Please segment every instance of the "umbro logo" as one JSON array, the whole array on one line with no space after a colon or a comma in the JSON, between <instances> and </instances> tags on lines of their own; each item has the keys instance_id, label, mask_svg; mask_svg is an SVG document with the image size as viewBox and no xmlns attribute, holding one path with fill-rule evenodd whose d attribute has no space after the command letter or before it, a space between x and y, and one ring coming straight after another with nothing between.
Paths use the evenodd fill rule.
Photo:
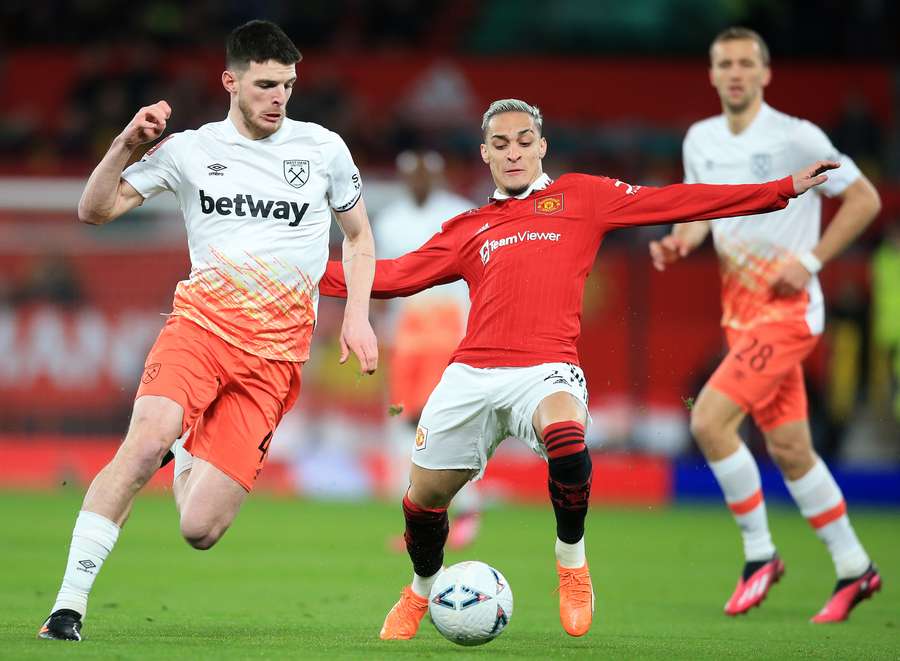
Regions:
<instances>
[{"instance_id":1,"label":"umbro logo","mask_svg":"<svg viewBox=\"0 0 900 661\"><path fill-rule=\"evenodd\" d=\"M77 571L83 571L90 574L95 573L90 571L98 566L92 561L88 559L78 561L79 566Z\"/></svg>"},{"instance_id":2,"label":"umbro logo","mask_svg":"<svg viewBox=\"0 0 900 661\"><path fill-rule=\"evenodd\" d=\"M211 176L224 176L223 171L228 167L224 165L219 163L214 163L207 166L210 171L209 174Z\"/></svg>"}]
</instances>

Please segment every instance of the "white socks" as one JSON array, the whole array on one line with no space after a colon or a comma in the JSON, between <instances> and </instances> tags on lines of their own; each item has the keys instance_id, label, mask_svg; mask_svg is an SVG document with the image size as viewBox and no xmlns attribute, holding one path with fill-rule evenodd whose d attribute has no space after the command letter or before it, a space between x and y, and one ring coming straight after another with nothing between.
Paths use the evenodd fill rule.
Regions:
<instances>
[{"instance_id":1,"label":"white socks","mask_svg":"<svg viewBox=\"0 0 900 661\"><path fill-rule=\"evenodd\" d=\"M417 595L426 599L429 597L431 588L439 575L443 571L444 567L442 566L435 574L429 577L421 577L414 573L411 586L412 591Z\"/></svg>"},{"instance_id":2,"label":"white socks","mask_svg":"<svg viewBox=\"0 0 900 661\"><path fill-rule=\"evenodd\" d=\"M735 453L721 460L708 462L723 492L726 503L731 510L742 534L745 557L747 561L759 561L771 559L775 551L768 525L766 509L761 489L761 482L758 467L752 455L742 442Z\"/></svg>"},{"instance_id":3,"label":"white socks","mask_svg":"<svg viewBox=\"0 0 900 661\"><path fill-rule=\"evenodd\" d=\"M870 560L860 543L849 521L842 493L824 462L817 458L816 463L804 476L794 481L785 480L786 485L802 514L814 528L818 537L825 543L832 558L839 579L856 577L862 574L869 566Z\"/></svg>"},{"instance_id":4,"label":"white socks","mask_svg":"<svg viewBox=\"0 0 900 661\"><path fill-rule=\"evenodd\" d=\"M561 567L575 569L583 567L586 563L586 559L584 535L580 540L573 544L566 543L557 538L555 545L555 556Z\"/></svg>"},{"instance_id":5,"label":"white socks","mask_svg":"<svg viewBox=\"0 0 900 661\"><path fill-rule=\"evenodd\" d=\"M107 556L115 544L121 529L110 520L98 514L82 510L79 514L73 531L69 554L61 587L51 613L61 609L71 609L81 614L83 619L86 613L88 597L96 576L99 572Z\"/></svg>"}]
</instances>

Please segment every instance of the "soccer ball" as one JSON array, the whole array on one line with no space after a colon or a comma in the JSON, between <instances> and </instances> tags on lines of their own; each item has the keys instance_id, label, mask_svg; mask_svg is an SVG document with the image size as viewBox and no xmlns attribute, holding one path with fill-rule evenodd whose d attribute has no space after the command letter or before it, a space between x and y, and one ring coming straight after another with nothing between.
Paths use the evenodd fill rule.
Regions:
<instances>
[{"instance_id":1,"label":"soccer ball","mask_svg":"<svg viewBox=\"0 0 900 661\"><path fill-rule=\"evenodd\" d=\"M477 561L466 561L450 566L439 575L431 589L429 597L429 612L433 623L440 633L449 640L461 645L472 646L486 643L500 635L509 623L513 609L513 596L509 584L500 572L485 563Z\"/></svg>"}]
</instances>

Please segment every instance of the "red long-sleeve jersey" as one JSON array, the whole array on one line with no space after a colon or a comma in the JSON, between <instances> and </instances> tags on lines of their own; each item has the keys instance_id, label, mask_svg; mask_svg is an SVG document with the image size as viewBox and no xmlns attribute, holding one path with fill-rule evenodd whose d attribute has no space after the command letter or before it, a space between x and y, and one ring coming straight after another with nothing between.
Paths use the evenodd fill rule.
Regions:
<instances>
[{"instance_id":1,"label":"red long-sleeve jersey","mask_svg":"<svg viewBox=\"0 0 900 661\"><path fill-rule=\"evenodd\" d=\"M408 296L435 285L463 279L468 283L471 303L466 333L450 360L476 367L519 367L551 362L578 363L576 342L580 334L583 287L603 238L609 230L630 226L674 223L768 212L784 208L795 193L791 177L763 184L729 185L681 184L657 188L632 186L610 178L569 173L527 197L496 200L444 222L441 231L415 251L394 259L377 261L372 296L378 298ZM346 297L346 288L342 263L331 260L318 287L322 295Z\"/></svg>"}]
</instances>

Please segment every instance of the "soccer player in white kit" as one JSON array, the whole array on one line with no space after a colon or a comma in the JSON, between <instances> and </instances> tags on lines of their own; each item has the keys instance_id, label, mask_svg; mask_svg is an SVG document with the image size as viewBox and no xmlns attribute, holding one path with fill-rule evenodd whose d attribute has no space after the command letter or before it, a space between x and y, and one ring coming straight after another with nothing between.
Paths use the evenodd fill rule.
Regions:
<instances>
[{"instance_id":1,"label":"soccer player in white kit","mask_svg":"<svg viewBox=\"0 0 900 661\"><path fill-rule=\"evenodd\" d=\"M813 450L801 364L814 347L824 327L824 302L816 272L850 243L877 214L881 204L877 192L849 157L839 153L816 125L775 110L763 101L763 90L771 79L768 49L759 34L744 28L730 28L717 36L711 46L710 80L720 96L723 114L693 124L683 143L685 183L730 183L767 180L782 175L811 160L826 159L842 163L818 192L841 198L841 206L820 240L821 197L817 194L802 196L787 208L757 217L751 224L735 217L675 226L671 234L650 244L651 258L659 270L696 249L711 230L721 265L723 318L729 353L701 392L691 412L691 430L709 464L740 527L744 545L745 567L724 612L737 616L760 604L785 569L770 536L757 463L738 435L738 426L749 412L763 433L769 454L780 468L792 497L832 556L839 582L814 622L844 621L853 607L879 589L882 580L851 526L842 493L825 464Z\"/></svg>"},{"instance_id":2,"label":"soccer player in white kit","mask_svg":"<svg viewBox=\"0 0 900 661\"><path fill-rule=\"evenodd\" d=\"M425 290L414 296L390 301L388 320L389 334L380 336L389 346L388 372L390 400L394 414L388 420L389 464L392 484L401 495L409 484L409 445L416 432L417 423L428 397L439 381L457 345L464 335L469 304L468 286L460 281ZM397 155L396 166L405 186L404 194L398 196L373 219L373 226L377 241L376 255L380 259L396 258L419 247L441 228L444 221L477 206L475 203L442 187L444 160L439 153L429 150L407 150ZM451 520L447 547L460 550L474 541L480 525L481 500L477 485L471 484L463 488L454 499L455 513ZM405 541L401 535L390 539L391 548L405 551Z\"/></svg>"},{"instance_id":3,"label":"soccer player in white kit","mask_svg":"<svg viewBox=\"0 0 900 661\"><path fill-rule=\"evenodd\" d=\"M300 53L279 27L267 21L252 21L233 30L227 41L223 85L230 97L229 115L222 121L172 135L158 143L140 161L124 169L137 147L162 135L171 111L165 100L141 109L117 138L90 177L78 207L81 221L102 225L138 206L147 198L166 190L175 193L185 218L192 267L189 278L177 284L172 313L147 358L128 431L116 455L92 482L76 522L62 585L51 613L39 632L40 638L79 641L90 589L129 514L134 497L156 471L176 439L184 436L184 447L176 446L175 494L182 536L196 549L209 549L225 533L263 466L274 428L299 395L302 365L308 358L318 299L317 284L325 269L332 210L345 234L344 255L350 289L341 333L342 363L352 350L365 373L377 368L377 344L367 316L374 269L374 245L361 193L360 176L341 137L317 125L285 118L285 107L294 86Z\"/></svg>"}]
</instances>

